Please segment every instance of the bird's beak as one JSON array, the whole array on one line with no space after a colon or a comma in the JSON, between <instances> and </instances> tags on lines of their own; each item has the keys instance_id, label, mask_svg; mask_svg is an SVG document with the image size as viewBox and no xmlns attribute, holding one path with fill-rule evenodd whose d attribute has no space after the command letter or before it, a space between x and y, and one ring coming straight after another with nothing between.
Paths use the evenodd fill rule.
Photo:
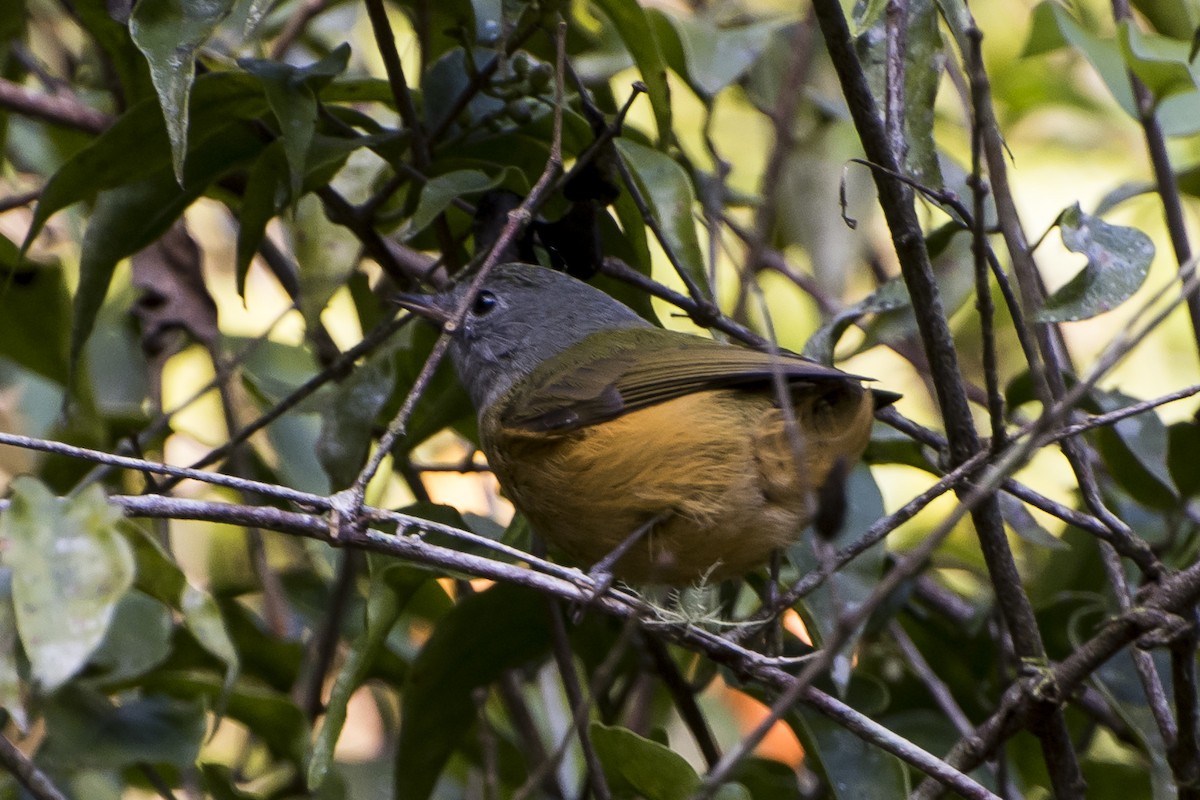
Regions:
<instances>
[{"instance_id":1,"label":"bird's beak","mask_svg":"<svg viewBox=\"0 0 1200 800\"><path fill-rule=\"evenodd\" d=\"M392 296L392 300L401 307L413 313L439 325L443 325L451 320L453 309L444 307L439 301L439 295L410 293L398 293Z\"/></svg>"}]
</instances>

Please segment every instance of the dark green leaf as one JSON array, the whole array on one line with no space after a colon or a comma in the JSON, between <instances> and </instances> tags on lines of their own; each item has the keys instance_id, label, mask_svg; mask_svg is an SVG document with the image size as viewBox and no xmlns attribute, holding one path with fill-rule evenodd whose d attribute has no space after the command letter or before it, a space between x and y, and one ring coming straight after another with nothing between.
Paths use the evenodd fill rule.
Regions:
<instances>
[{"instance_id":1,"label":"dark green leaf","mask_svg":"<svg viewBox=\"0 0 1200 800\"><path fill-rule=\"evenodd\" d=\"M322 430L317 445L317 456L329 477L332 489L339 490L351 484L365 463L379 413L395 388L394 359L390 351L376 355L360 366L338 387L322 415Z\"/></svg>"},{"instance_id":2,"label":"dark green leaf","mask_svg":"<svg viewBox=\"0 0 1200 800\"><path fill-rule=\"evenodd\" d=\"M688 800L699 786L700 780L696 772L683 757L668 747L641 736L625 728L593 722L590 729L593 744L608 781L615 791L622 794L634 793L649 800Z\"/></svg>"},{"instance_id":3,"label":"dark green leaf","mask_svg":"<svg viewBox=\"0 0 1200 800\"><path fill-rule=\"evenodd\" d=\"M59 687L78 671L105 636L117 604L132 583L134 562L128 543L116 530L122 515L118 508L109 504L103 491L95 484L69 500L55 497L42 483L28 476L13 480L11 505L0 516L0 542L3 546L4 564L13 570L13 597L21 642L30 661L33 676L47 692Z\"/></svg>"},{"instance_id":4,"label":"dark green leaf","mask_svg":"<svg viewBox=\"0 0 1200 800\"><path fill-rule=\"evenodd\" d=\"M12 569L6 566L0 566L0 708L8 713L13 723L22 734L26 732L28 725L28 714L25 707L18 662L19 639L12 590Z\"/></svg>"},{"instance_id":5,"label":"dark green leaf","mask_svg":"<svg viewBox=\"0 0 1200 800\"><path fill-rule=\"evenodd\" d=\"M505 167L498 175L490 176L478 170L470 169L453 171L436 177L428 181L422 189L418 205L405 231L406 237L411 237L429 225L458 198L468 195L477 194L498 187L510 179L510 171L514 177L518 173Z\"/></svg>"},{"instance_id":6,"label":"dark green leaf","mask_svg":"<svg viewBox=\"0 0 1200 800\"><path fill-rule=\"evenodd\" d=\"M1112 225L1082 212L1076 203L1060 215L1059 223L1064 245L1073 252L1084 254L1087 258L1087 265L1078 275L1052 295L1038 315L1039 322L1059 322L1086 319L1113 309L1131 296L1143 283L1154 255L1154 246L1148 236L1134 228Z\"/></svg>"},{"instance_id":7,"label":"dark green leaf","mask_svg":"<svg viewBox=\"0 0 1200 800\"><path fill-rule=\"evenodd\" d=\"M262 82L267 101L278 123L289 168L291 193L293 197L298 196L307 167L306 161L316 128L318 115L317 92L345 70L350 56L350 46L343 43L322 59L303 67L296 67L285 63L260 59L241 59L238 64Z\"/></svg>"},{"instance_id":8,"label":"dark green leaf","mask_svg":"<svg viewBox=\"0 0 1200 800\"><path fill-rule=\"evenodd\" d=\"M70 299L61 267L56 263L37 263L27 260L22 263L17 246L5 237L0 236L0 354L31 371L64 386L67 381L67 366Z\"/></svg>"},{"instance_id":9,"label":"dark green leaf","mask_svg":"<svg viewBox=\"0 0 1200 800\"><path fill-rule=\"evenodd\" d=\"M180 568L151 536L140 530L134 530L127 536L137 565L137 588L166 606L179 612L185 625L201 646L225 665L225 690L229 689L239 674L240 660L238 649L232 642L222 615L213 598L206 592L191 585Z\"/></svg>"},{"instance_id":10,"label":"dark green leaf","mask_svg":"<svg viewBox=\"0 0 1200 800\"><path fill-rule=\"evenodd\" d=\"M165 120L172 153L173 173L181 185L184 181L184 161L188 148L189 99L194 78L196 53L234 8L235 0L208 0L204 2L190 2L186 0L139 0L130 16L129 29L134 42L146 57Z\"/></svg>"},{"instance_id":11,"label":"dark green leaf","mask_svg":"<svg viewBox=\"0 0 1200 800\"><path fill-rule=\"evenodd\" d=\"M219 609L211 595L188 584L186 584L179 604L188 628L204 648L223 662L226 668L222 692L215 705L219 709L223 709L227 696L238 676L240 669L240 656L228 633Z\"/></svg>"},{"instance_id":12,"label":"dark green leaf","mask_svg":"<svg viewBox=\"0 0 1200 800\"><path fill-rule=\"evenodd\" d=\"M646 86L658 130L659 145L664 148L673 135L671 103L665 65L659 45L646 11L634 0L597 0L596 4L608 17L616 29L642 75L643 82Z\"/></svg>"},{"instance_id":13,"label":"dark green leaf","mask_svg":"<svg viewBox=\"0 0 1200 800\"><path fill-rule=\"evenodd\" d=\"M940 189L942 181L933 131L934 106L944 64L944 57L935 0L914 0L903 5L907 18L901 23L906 29L906 43L903 53L903 140L906 151L901 154L905 173L922 185ZM856 46L876 99L887 96L887 18L881 17L857 34Z\"/></svg>"},{"instance_id":14,"label":"dark green leaf","mask_svg":"<svg viewBox=\"0 0 1200 800\"><path fill-rule=\"evenodd\" d=\"M702 252L696 232L693 211L695 200L692 184L686 171L670 157L654 149L634 142L627 138L620 138L613 142L636 180L639 189L664 234L665 246L670 248L693 279L702 287L707 285L707 273Z\"/></svg>"},{"instance_id":15,"label":"dark green leaf","mask_svg":"<svg viewBox=\"0 0 1200 800\"><path fill-rule=\"evenodd\" d=\"M205 731L205 719L203 706L157 695L148 695L129 699L119 705L112 705L106 697L75 689L68 689L56 694L45 708L47 739L40 756L47 763L74 770L96 767L103 768L122 767L140 763L173 765L185 768L195 762Z\"/></svg>"},{"instance_id":16,"label":"dark green leaf","mask_svg":"<svg viewBox=\"0 0 1200 800\"><path fill-rule=\"evenodd\" d=\"M1178 796L1155 715L1149 705L1138 671L1128 650L1123 650L1102 664L1095 673L1093 683L1106 698L1110 707L1124 720L1143 743L1143 755L1148 761L1152 800L1169 800ZM1091 634L1093 625L1102 621L1103 608L1093 606L1081 608L1070 619L1069 632L1072 644L1078 648ZM1169 694L1171 672L1165 652L1151 652L1155 669Z\"/></svg>"},{"instance_id":17,"label":"dark green leaf","mask_svg":"<svg viewBox=\"0 0 1200 800\"><path fill-rule=\"evenodd\" d=\"M84 236L80 268L80 282L74 302L70 350L70 364L77 363L108 289L113 273L119 261L155 241L220 176L251 159L261 151L264 144L251 126L236 123L227 127L223 135L197 143L190 155L182 186L177 184L171 172L164 171L103 193L98 200Z\"/></svg>"},{"instance_id":18,"label":"dark green leaf","mask_svg":"<svg viewBox=\"0 0 1200 800\"><path fill-rule=\"evenodd\" d=\"M171 153L161 111L152 98L137 104L124 114L90 146L77 153L52 176L41 195L22 249L27 249L52 214L73 204L92 197L98 192L149 178L171 165ZM193 149L212 136L224 140L233 121L257 117L267 108L260 84L250 76L237 73L216 73L203 76L196 81L190 104L192 122L189 140Z\"/></svg>"},{"instance_id":19,"label":"dark green leaf","mask_svg":"<svg viewBox=\"0 0 1200 800\"><path fill-rule=\"evenodd\" d=\"M672 14L652 10L647 13L659 15L672 26L678 37L686 60L686 70L681 73L699 95L710 100L719 92L743 76L760 56L773 33L782 24L777 20L737 21L726 23L711 16L692 13Z\"/></svg>"},{"instance_id":20,"label":"dark green leaf","mask_svg":"<svg viewBox=\"0 0 1200 800\"><path fill-rule=\"evenodd\" d=\"M242 679L237 682L226 703L225 712L228 717L242 723L255 732L272 751L297 765L301 764L308 731L308 724L303 713L285 694ZM210 705L215 704L224 692L222 680L206 671L156 671L145 677L143 684L144 690L164 693L177 698L201 700Z\"/></svg>"},{"instance_id":21,"label":"dark green leaf","mask_svg":"<svg viewBox=\"0 0 1200 800\"><path fill-rule=\"evenodd\" d=\"M902 762L896 757L869 744L842 726L800 704L795 712L784 717L799 738L807 756L813 760L817 769L825 775L832 796L838 800L860 800L864 798L883 800L906 798L910 790L907 773Z\"/></svg>"},{"instance_id":22,"label":"dark green leaf","mask_svg":"<svg viewBox=\"0 0 1200 800\"><path fill-rule=\"evenodd\" d=\"M292 247L299 270L300 288L298 300L302 314L309 327L317 326L321 315L333 294L342 287L357 266L361 250L361 243L353 233L343 226L333 223L326 214L322 202L314 195L306 195L297 202L291 228Z\"/></svg>"},{"instance_id":23,"label":"dark green leaf","mask_svg":"<svg viewBox=\"0 0 1200 800\"><path fill-rule=\"evenodd\" d=\"M501 673L541 656L549 647L546 598L534 591L510 584L499 584L484 592L464 598L440 623L414 663L402 697L401 720L395 775L397 800L426 800L445 764L476 716L473 690L491 684Z\"/></svg>"},{"instance_id":24,"label":"dark green leaf","mask_svg":"<svg viewBox=\"0 0 1200 800\"><path fill-rule=\"evenodd\" d=\"M1113 38L1105 39L1087 30L1063 7L1052 0L1045 0L1035 8L1030 34L1023 51L1024 57L1039 55L1070 45L1079 51L1092 65L1122 108L1133 118L1137 118L1137 110L1129 83L1126 65L1119 46Z\"/></svg>"},{"instance_id":25,"label":"dark green leaf","mask_svg":"<svg viewBox=\"0 0 1200 800\"><path fill-rule=\"evenodd\" d=\"M1117 482L1137 500L1154 508L1172 508L1177 505L1179 496L1167 465L1168 431L1155 411L1151 409L1097 430L1096 435L1102 457ZM1103 413L1112 412L1135 403L1135 399L1117 391L1109 392L1094 390L1091 395Z\"/></svg>"},{"instance_id":26,"label":"dark green leaf","mask_svg":"<svg viewBox=\"0 0 1200 800\"><path fill-rule=\"evenodd\" d=\"M397 448L406 453L432 435L452 424L474 426L475 412L448 359L444 359L415 407L410 419L406 436L397 444ZM396 390L384 413L386 417L395 413L421 370L439 334L432 325L419 322L408 326L396 336L395 360Z\"/></svg>"},{"instance_id":27,"label":"dark green leaf","mask_svg":"<svg viewBox=\"0 0 1200 800\"><path fill-rule=\"evenodd\" d=\"M1200 450L1200 423L1193 420L1172 425L1168 429L1169 444L1168 464L1171 476L1181 495L1190 498L1200 493L1200 470L1196 469L1196 458Z\"/></svg>"},{"instance_id":28,"label":"dark green leaf","mask_svg":"<svg viewBox=\"0 0 1200 800\"><path fill-rule=\"evenodd\" d=\"M120 601L104 639L89 659L91 668L100 670L99 674L89 676L89 681L104 686L116 684L139 677L163 662L170 653L173 627L169 607L139 591L130 591Z\"/></svg>"},{"instance_id":29,"label":"dark green leaf","mask_svg":"<svg viewBox=\"0 0 1200 800\"><path fill-rule=\"evenodd\" d=\"M1032 544L1045 548L1061 550L1070 549L1067 544L1053 535L1037 522L1035 517L1022 501L1006 493L999 493L998 497L1002 514L1005 521L1020 538Z\"/></svg>"},{"instance_id":30,"label":"dark green leaf","mask_svg":"<svg viewBox=\"0 0 1200 800\"><path fill-rule=\"evenodd\" d=\"M244 299L246 277L252 260L262 241L268 223L283 206L288 195L284 179L287 174L287 162L283 142L277 140L267 147L255 162L249 173L238 216L237 255L236 267L238 292Z\"/></svg>"},{"instance_id":31,"label":"dark green leaf","mask_svg":"<svg viewBox=\"0 0 1200 800\"><path fill-rule=\"evenodd\" d=\"M1196 92L1197 84L1189 66L1189 43L1153 34L1143 33L1130 21L1123 21L1118 28L1118 41L1128 66L1159 101L1175 94Z\"/></svg>"},{"instance_id":32,"label":"dark green leaf","mask_svg":"<svg viewBox=\"0 0 1200 800\"><path fill-rule=\"evenodd\" d=\"M771 798L771 800L801 800L801 792L796 772L790 765L764 758L752 757L742 762L734 775L739 784L743 785L753 798Z\"/></svg>"},{"instance_id":33,"label":"dark green leaf","mask_svg":"<svg viewBox=\"0 0 1200 800\"><path fill-rule=\"evenodd\" d=\"M837 342L848 328L864 316L908 308L911 302L905 285L902 279L896 278L886 282L861 301L840 311L810 337L803 349L804 355L824 364L833 364Z\"/></svg>"}]
</instances>

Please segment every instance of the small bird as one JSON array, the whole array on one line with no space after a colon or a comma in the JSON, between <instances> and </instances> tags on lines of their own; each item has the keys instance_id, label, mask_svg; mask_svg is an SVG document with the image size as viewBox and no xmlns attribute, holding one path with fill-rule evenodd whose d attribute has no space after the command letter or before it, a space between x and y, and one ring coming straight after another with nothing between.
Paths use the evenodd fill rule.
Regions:
<instances>
[{"instance_id":1,"label":"small bird","mask_svg":"<svg viewBox=\"0 0 1200 800\"><path fill-rule=\"evenodd\" d=\"M452 329L451 359L479 414L480 445L503 489L538 534L584 565L607 564L613 575L632 583L679 584L741 575L766 561L773 550L796 541L817 512L817 496L832 474L839 481L867 446L875 409L898 396L866 389L861 378L787 352L767 353L656 327L600 290L557 271L512 262L495 268L485 279L460 325ZM468 292L468 281L439 294L401 294L398 304L438 324L450 322ZM777 379L787 384L791 415L780 408Z\"/></svg>"}]
</instances>

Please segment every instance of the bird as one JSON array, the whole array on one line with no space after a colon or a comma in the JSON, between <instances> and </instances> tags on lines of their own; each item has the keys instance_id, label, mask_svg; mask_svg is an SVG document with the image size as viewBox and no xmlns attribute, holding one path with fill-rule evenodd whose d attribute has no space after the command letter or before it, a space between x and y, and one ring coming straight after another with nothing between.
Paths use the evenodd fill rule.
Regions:
<instances>
[{"instance_id":1,"label":"bird","mask_svg":"<svg viewBox=\"0 0 1200 800\"><path fill-rule=\"evenodd\" d=\"M658 327L599 289L560 272L532 264L510 263L494 267L479 285L461 320L455 318L473 287L469 280L433 294L398 295L397 304L443 327L450 335L450 359L478 414L480 446L505 493L538 534L579 564L603 566L626 583L680 585L739 576L765 563L773 551L797 541L818 510L822 490L843 478L868 445L875 410L900 396L864 386L865 379L782 350L769 353ZM787 405L780 404L780 387L786 387Z\"/></svg>"}]
</instances>

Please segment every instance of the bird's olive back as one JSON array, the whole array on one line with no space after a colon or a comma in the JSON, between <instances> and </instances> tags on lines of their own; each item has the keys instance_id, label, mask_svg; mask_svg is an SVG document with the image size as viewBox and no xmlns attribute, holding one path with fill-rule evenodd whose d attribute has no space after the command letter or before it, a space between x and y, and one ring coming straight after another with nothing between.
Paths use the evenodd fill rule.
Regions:
<instances>
[{"instance_id":1,"label":"bird's olive back","mask_svg":"<svg viewBox=\"0 0 1200 800\"><path fill-rule=\"evenodd\" d=\"M545 360L559 354L589 335L603 330L632 327L648 327L648 323L630 309L599 290L559 272L532 265L513 263L496 267L480 289L452 343L451 355L461 379L477 409L482 411ZM468 290L469 282L465 281L438 298L438 304L449 310L458 307Z\"/></svg>"}]
</instances>

